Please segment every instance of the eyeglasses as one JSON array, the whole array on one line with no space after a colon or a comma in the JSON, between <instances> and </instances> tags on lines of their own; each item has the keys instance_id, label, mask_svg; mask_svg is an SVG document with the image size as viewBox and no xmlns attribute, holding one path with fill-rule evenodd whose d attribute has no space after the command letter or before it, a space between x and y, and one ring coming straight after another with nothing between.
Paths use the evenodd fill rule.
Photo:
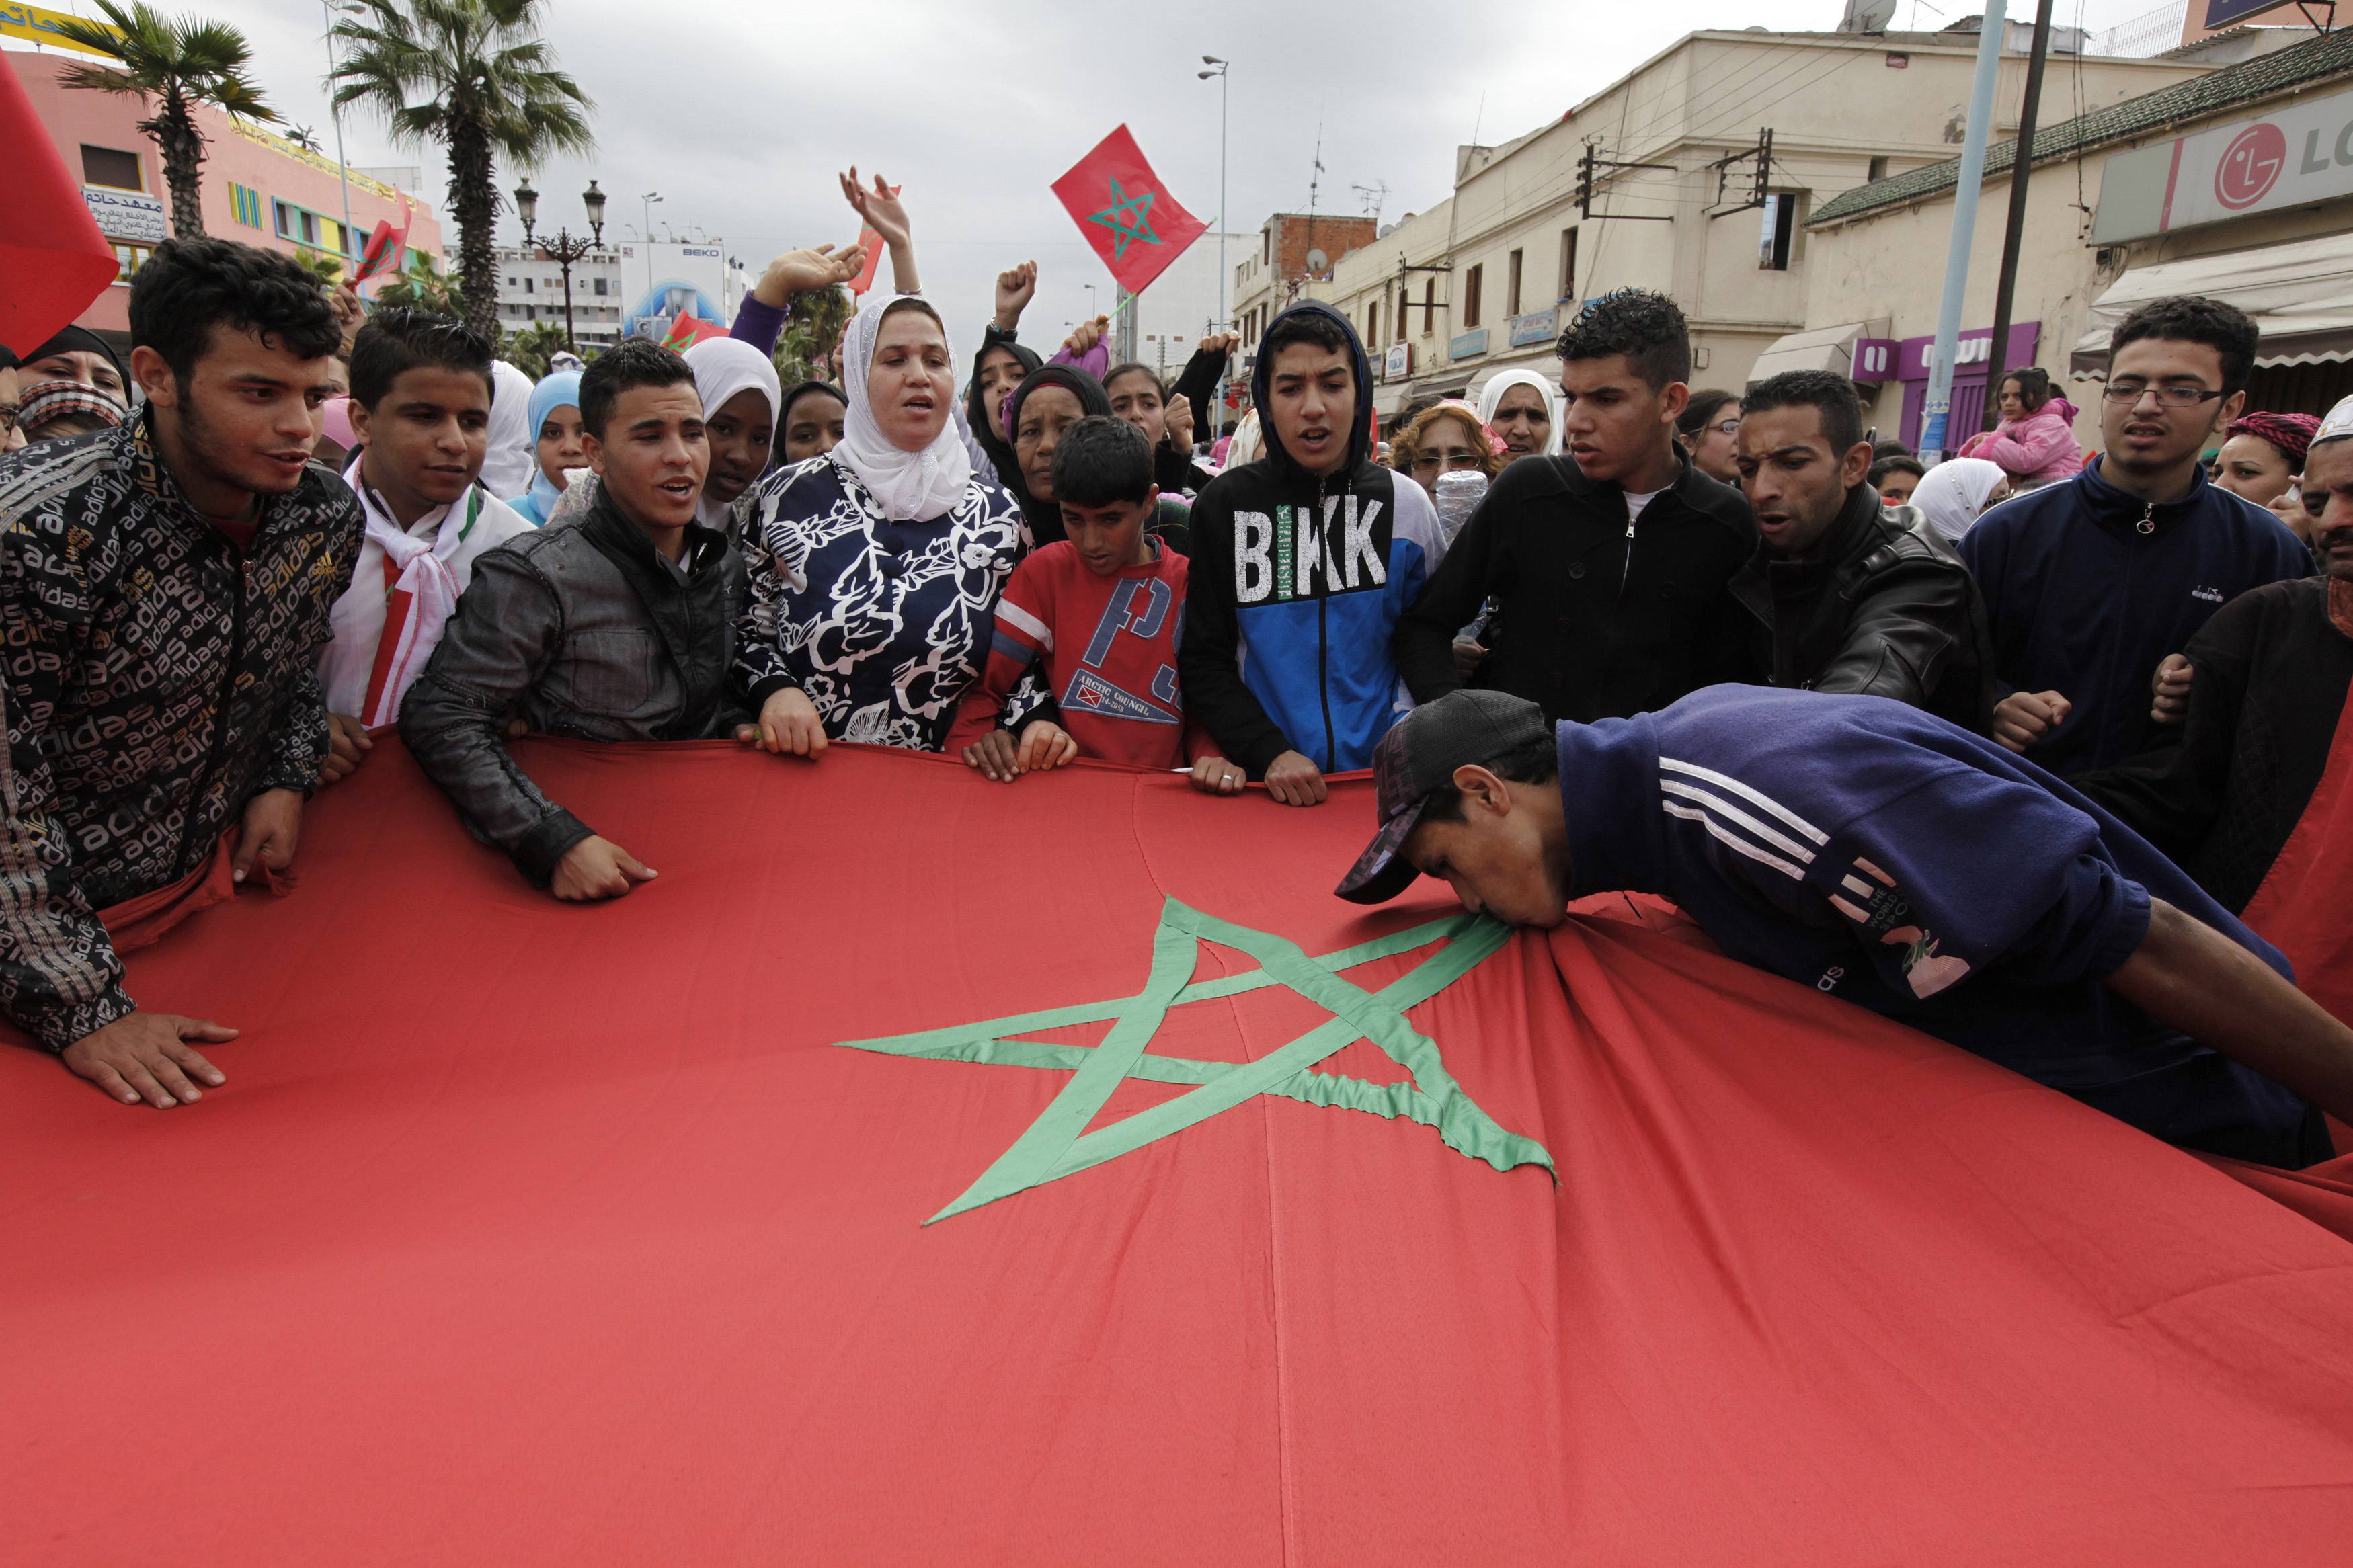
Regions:
<instances>
[{"instance_id":1,"label":"eyeglasses","mask_svg":"<svg viewBox=\"0 0 2353 1568\"><path fill-rule=\"evenodd\" d=\"M1741 422L1739 417L1734 416L1703 426L1702 430L1710 430L1728 436L1736 436Z\"/></svg>"},{"instance_id":2,"label":"eyeglasses","mask_svg":"<svg viewBox=\"0 0 2353 1568\"><path fill-rule=\"evenodd\" d=\"M1415 471L1433 471L1442 468L1451 470L1469 469L1480 467L1482 459L1477 453L1461 452L1443 456L1417 456L1413 461L1412 467Z\"/></svg>"},{"instance_id":3,"label":"eyeglasses","mask_svg":"<svg viewBox=\"0 0 2353 1568\"><path fill-rule=\"evenodd\" d=\"M2210 390L2191 385L2174 384L2154 385L2145 383L2129 382L2111 383L2103 387L2102 395L2107 402L2123 405L2137 404L2144 395L2153 395L2162 407L2186 408L2226 396L2221 389Z\"/></svg>"}]
</instances>

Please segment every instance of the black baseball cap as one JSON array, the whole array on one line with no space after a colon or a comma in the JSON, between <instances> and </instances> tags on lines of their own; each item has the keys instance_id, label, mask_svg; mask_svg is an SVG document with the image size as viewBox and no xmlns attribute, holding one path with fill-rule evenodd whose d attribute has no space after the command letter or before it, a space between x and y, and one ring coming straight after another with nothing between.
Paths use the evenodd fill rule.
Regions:
<instances>
[{"instance_id":1,"label":"black baseball cap","mask_svg":"<svg viewBox=\"0 0 2353 1568\"><path fill-rule=\"evenodd\" d=\"M1382 737L1373 757L1380 828L1335 891L1340 898L1367 905L1385 901L1402 893L1419 874L1399 851L1416 826L1431 791L1451 785L1453 772L1462 765L1489 763L1532 742L1551 739L1553 728L1537 704L1495 690L1466 689L1416 708Z\"/></svg>"}]
</instances>

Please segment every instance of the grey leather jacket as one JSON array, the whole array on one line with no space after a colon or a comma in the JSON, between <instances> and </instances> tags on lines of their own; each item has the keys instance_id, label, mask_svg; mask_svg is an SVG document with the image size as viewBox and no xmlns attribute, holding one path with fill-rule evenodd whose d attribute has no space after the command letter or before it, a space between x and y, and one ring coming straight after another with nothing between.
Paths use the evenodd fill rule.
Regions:
<instances>
[{"instance_id":1,"label":"grey leather jacket","mask_svg":"<svg viewBox=\"0 0 2353 1568\"><path fill-rule=\"evenodd\" d=\"M514 762L503 741L510 721L520 719L532 731L610 742L724 737L748 717L730 689L734 622L747 595L742 560L715 531L691 524L684 568L663 558L644 534L601 498L581 516L517 538L482 555L430 661L404 700L398 724L404 742L477 836L506 851L528 879L544 887L565 852L594 831L573 814L547 799Z\"/></svg>"}]
</instances>

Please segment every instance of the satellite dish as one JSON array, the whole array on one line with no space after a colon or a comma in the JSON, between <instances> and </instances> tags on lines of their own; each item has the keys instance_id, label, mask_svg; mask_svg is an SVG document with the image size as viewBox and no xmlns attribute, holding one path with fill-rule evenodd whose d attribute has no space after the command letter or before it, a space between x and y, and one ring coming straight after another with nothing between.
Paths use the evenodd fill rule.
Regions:
<instances>
[{"instance_id":1,"label":"satellite dish","mask_svg":"<svg viewBox=\"0 0 2353 1568\"><path fill-rule=\"evenodd\" d=\"M1897 9L1896 0L1850 0L1837 31L1845 33L1864 34L1884 34Z\"/></svg>"},{"instance_id":2,"label":"satellite dish","mask_svg":"<svg viewBox=\"0 0 2353 1568\"><path fill-rule=\"evenodd\" d=\"M1305 259L1306 269L1312 272L1322 272L1329 268L1329 259L1325 251L1319 247L1314 247L1307 252Z\"/></svg>"}]
</instances>

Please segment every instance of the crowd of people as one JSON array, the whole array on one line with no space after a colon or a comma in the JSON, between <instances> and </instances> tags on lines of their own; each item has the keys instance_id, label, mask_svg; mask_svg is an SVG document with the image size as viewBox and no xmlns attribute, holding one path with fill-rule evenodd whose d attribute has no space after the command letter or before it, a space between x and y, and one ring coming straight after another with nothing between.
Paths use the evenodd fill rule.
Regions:
<instances>
[{"instance_id":1,"label":"crowd of people","mask_svg":"<svg viewBox=\"0 0 2353 1568\"><path fill-rule=\"evenodd\" d=\"M0 837L0 1007L39 1045L121 1100L171 1107L224 1081L200 1047L234 1031L135 1004L108 935L108 912L228 860L237 880L289 863L310 795L353 775L392 728L469 831L558 900L617 898L656 873L535 783L512 743L526 732L633 743L721 738L810 763L838 742L959 754L981 783L1010 784L1082 758L1186 774L1200 792L1315 807L1335 773L1376 769L1385 828L1346 892L1380 897L1429 870L1488 913L1547 924L1577 892L1620 886L1669 894L1734 955L1892 1012L2178 1142L2297 1165L2328 1152L2316 1104L2353 1116L2353 1034L2295 1000L2242 911L2320 783L2353 672L2353 398L2323 417L2244 409L2258 331L2239 310L2200 297L2154 300L2116 329L2090 460L2074 445L2075 407L2036 369L2004 378L2000 425L1936 465L1873 439L1852 382L1800 370L1730 392L1693 390L1690 331L1672 298L1631 289L1588 302L1561 335L1557 378L1517 371L1378 426L1372 365L1346 317L1312 300L1287 308L1261 333L1238 428L1208 440L1234 339L1208 336L1176 381L1111 359L1105 321L1084 322L1046 360L1019 337L1037 268L1007 269L972 357L959 356L955 312L923 295L900 199L850 174L843 191L890 251L893 284L856 306L825 379L783 386L772 355L795 298L857 277L859 248L794 250L767 268L726 335L679 353L637 338L532 384L465 323L410 308L352 309L285 256L216 239L164 243L132 280L130 362L76 328L1 373L0 582L9 660ZM2151 965L2199 972L2274 1032L2269 1050L2148 979Z\"/></svg>"}]
</instances>

